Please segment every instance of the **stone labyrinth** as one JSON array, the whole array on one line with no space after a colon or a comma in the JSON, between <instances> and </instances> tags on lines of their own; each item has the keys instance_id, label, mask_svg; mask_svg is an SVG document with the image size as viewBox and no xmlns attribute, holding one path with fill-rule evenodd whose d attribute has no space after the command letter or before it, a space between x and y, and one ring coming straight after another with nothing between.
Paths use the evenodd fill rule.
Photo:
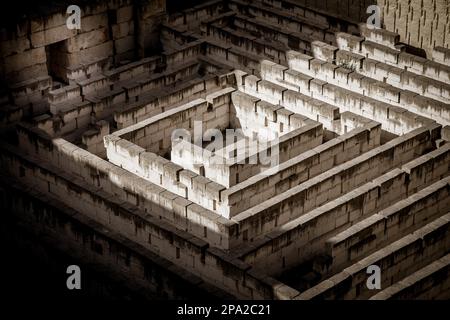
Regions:
<instances>
[{"instance_id":1,"label":"stone labyrinth","mask_svg":"<svg viewBox=\"0 0 450 320\"><path fill-rule=\"evenodd\" d=\"M131 0L116 1L101 1L84 9L81 31L64 30L66 13L56 13L41 20L29 19L30 28L21 28L2 45L3 72L10 84L1 101L3 140L0 146L0 161L3 177L0 187L2 207L13 211L28 233L45 236L44 242L114 274L119 273L131 288L143 288L172 299L191 296L246 299L443 299L450 295L450 49L436 45L426 57L414 54L397 33L359 23L289 0L211 1L174 14L165 13L165 1L150 1L135 11ZM380 267L381 288L373 291L366 284L369 266ZM149 55L142 48L158 44L161 52ZM221 134L218 138L205 137L208 131ZM190 140L173 135L182 131ZM227 140L229 131L235 134L232 141Z\"/></svg>"}]
</instances>

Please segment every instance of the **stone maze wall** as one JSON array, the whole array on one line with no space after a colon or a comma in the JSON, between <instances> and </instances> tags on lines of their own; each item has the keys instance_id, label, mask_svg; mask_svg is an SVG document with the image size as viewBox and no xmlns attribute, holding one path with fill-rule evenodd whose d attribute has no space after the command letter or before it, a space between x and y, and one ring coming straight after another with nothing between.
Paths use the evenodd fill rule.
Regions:
<instances>
[{"instance_id":1,"label":"stone maze wall","mask_svg":"<svg viewBox=\"0 0 450 320\"><path fill-rule=\"evenodd\" d=\"M418 5L419 1L378 1L384 13L383 29L369 29L365 23L367 7L376 1L213 0L174 14L165 13L165 1L117 1L99 0L82 8L82 29L77 32L65 28L65 12L27 18L10 31L2 30L0 76L7 85L0 90L0 129L4 138L0 143L0 162L5 176L0 185L0 204L32 233L43 232L52 246L70 248L76 258L99 264L113 275L123 272L130 288L142 288L170 298L190 296L182 287L195 287L195 294L202 297L261 299L394 299L415 298L438 299L449 298L450 118L450 52L444 31L448 29L448 16L441 1L430 1L432 5ZM212 151L209 138L198 135L212 129L238 131L236 145L226 142ZM367 289L367 267L375 264L381 268L381 290ZM261 150L278 160L275 166L266 166ZM259 150L238 146L256 139ZM425 28L408 28L417 18ZM174 130L179 129L190 136L187 140ZM80 237L89 237L89 243L80 243ZM211 163L212 155L223 162Z\"/></svg>"},{"instance_id":2,"label":"stone maze wall","mask_svg":"<svg viewBox=\"0 0 450 320\"><path fill-rule=\"evenodd\" d=\"M275 7L275 10L290 9L298 15L309 18L315 22L327 23L328 21L319 14L324 12L328 16L333 17L333 23L338 24L342 21L351 27L359 22L366 22L369 17L373 12L368 13L367 8L372 5L378 5L380 9L382 26L385 30L395 34L402 43L423 49L429 59L433 59L433 52L435 48L449 48L450 43L449 30L450 26L448 16L450 6L449 2L436 0L424 1L392 0L325 0L321 1L307 0L265 0L261 2ZM352 33L352 29L348 29L349 33Z\"/></svg>"},{"instance_id":3,"label":"stone maze wall","mask_svg":"<svg viewBox=\"0 0 450 320\"><path fill-rule=\"evenodd\" d=\"M186 299L195 295L208 300L214 297L233 299L233 297L211 285L169 261L126 239L118 233L106 232L102 225L83 215L54 198L50 198L45 194L26 186L11 182L8 186L2 186L1 191L2 207L21 215L21 219L26 222L22 225L28 227L28 231L42 237L41 232L45 232L48 238L53 237L50 242L53 246L58 242L61 250L68 250L79 259L83 257L84 261L109 270L118 279L125 279L126 286L134 290L143 290L148 298L167 299ZM118 265L120 269L120 274L116 273ZM157 293L153 297L152 293Z\"/></svg>"}]
</instances>

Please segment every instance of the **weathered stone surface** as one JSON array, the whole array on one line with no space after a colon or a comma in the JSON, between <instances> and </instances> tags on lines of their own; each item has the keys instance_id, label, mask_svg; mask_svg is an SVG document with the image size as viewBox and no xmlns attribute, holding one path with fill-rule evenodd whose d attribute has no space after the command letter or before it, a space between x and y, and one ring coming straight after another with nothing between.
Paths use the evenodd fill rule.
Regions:
<instances>
[{"instance_id":1,"label":"weathered stone surface","mask_svg":"<svg viewBox=\"0 0 450 320\"><path fill-rule=\"evenodd\" d=\"M234 298L257 299L333 299L448 298L450 175L450 59L445 30L450 30L443 1L382 1L384 29L371 29L364 23L368 1L360 1L212 0L175 13L166 12L166 1L101 0L82 4L81 30L67 30L64 7L42 13L38 12L0 33L0 75L5 87L0 90L0 125L6 136L0 144L2 175L0 204L31 231L38 230L43 236L58 240L57 246L75 245L83 263L103 263L138 283L152 281L150 287L178 291L169 284L184 283L222 298L227 291ZM376 264L382 268L382 292L366 290L367 267ZM147 257L167 272L150 270ZM163 286L155 275L166 276Z\"/></svg>"}]
</instances>

